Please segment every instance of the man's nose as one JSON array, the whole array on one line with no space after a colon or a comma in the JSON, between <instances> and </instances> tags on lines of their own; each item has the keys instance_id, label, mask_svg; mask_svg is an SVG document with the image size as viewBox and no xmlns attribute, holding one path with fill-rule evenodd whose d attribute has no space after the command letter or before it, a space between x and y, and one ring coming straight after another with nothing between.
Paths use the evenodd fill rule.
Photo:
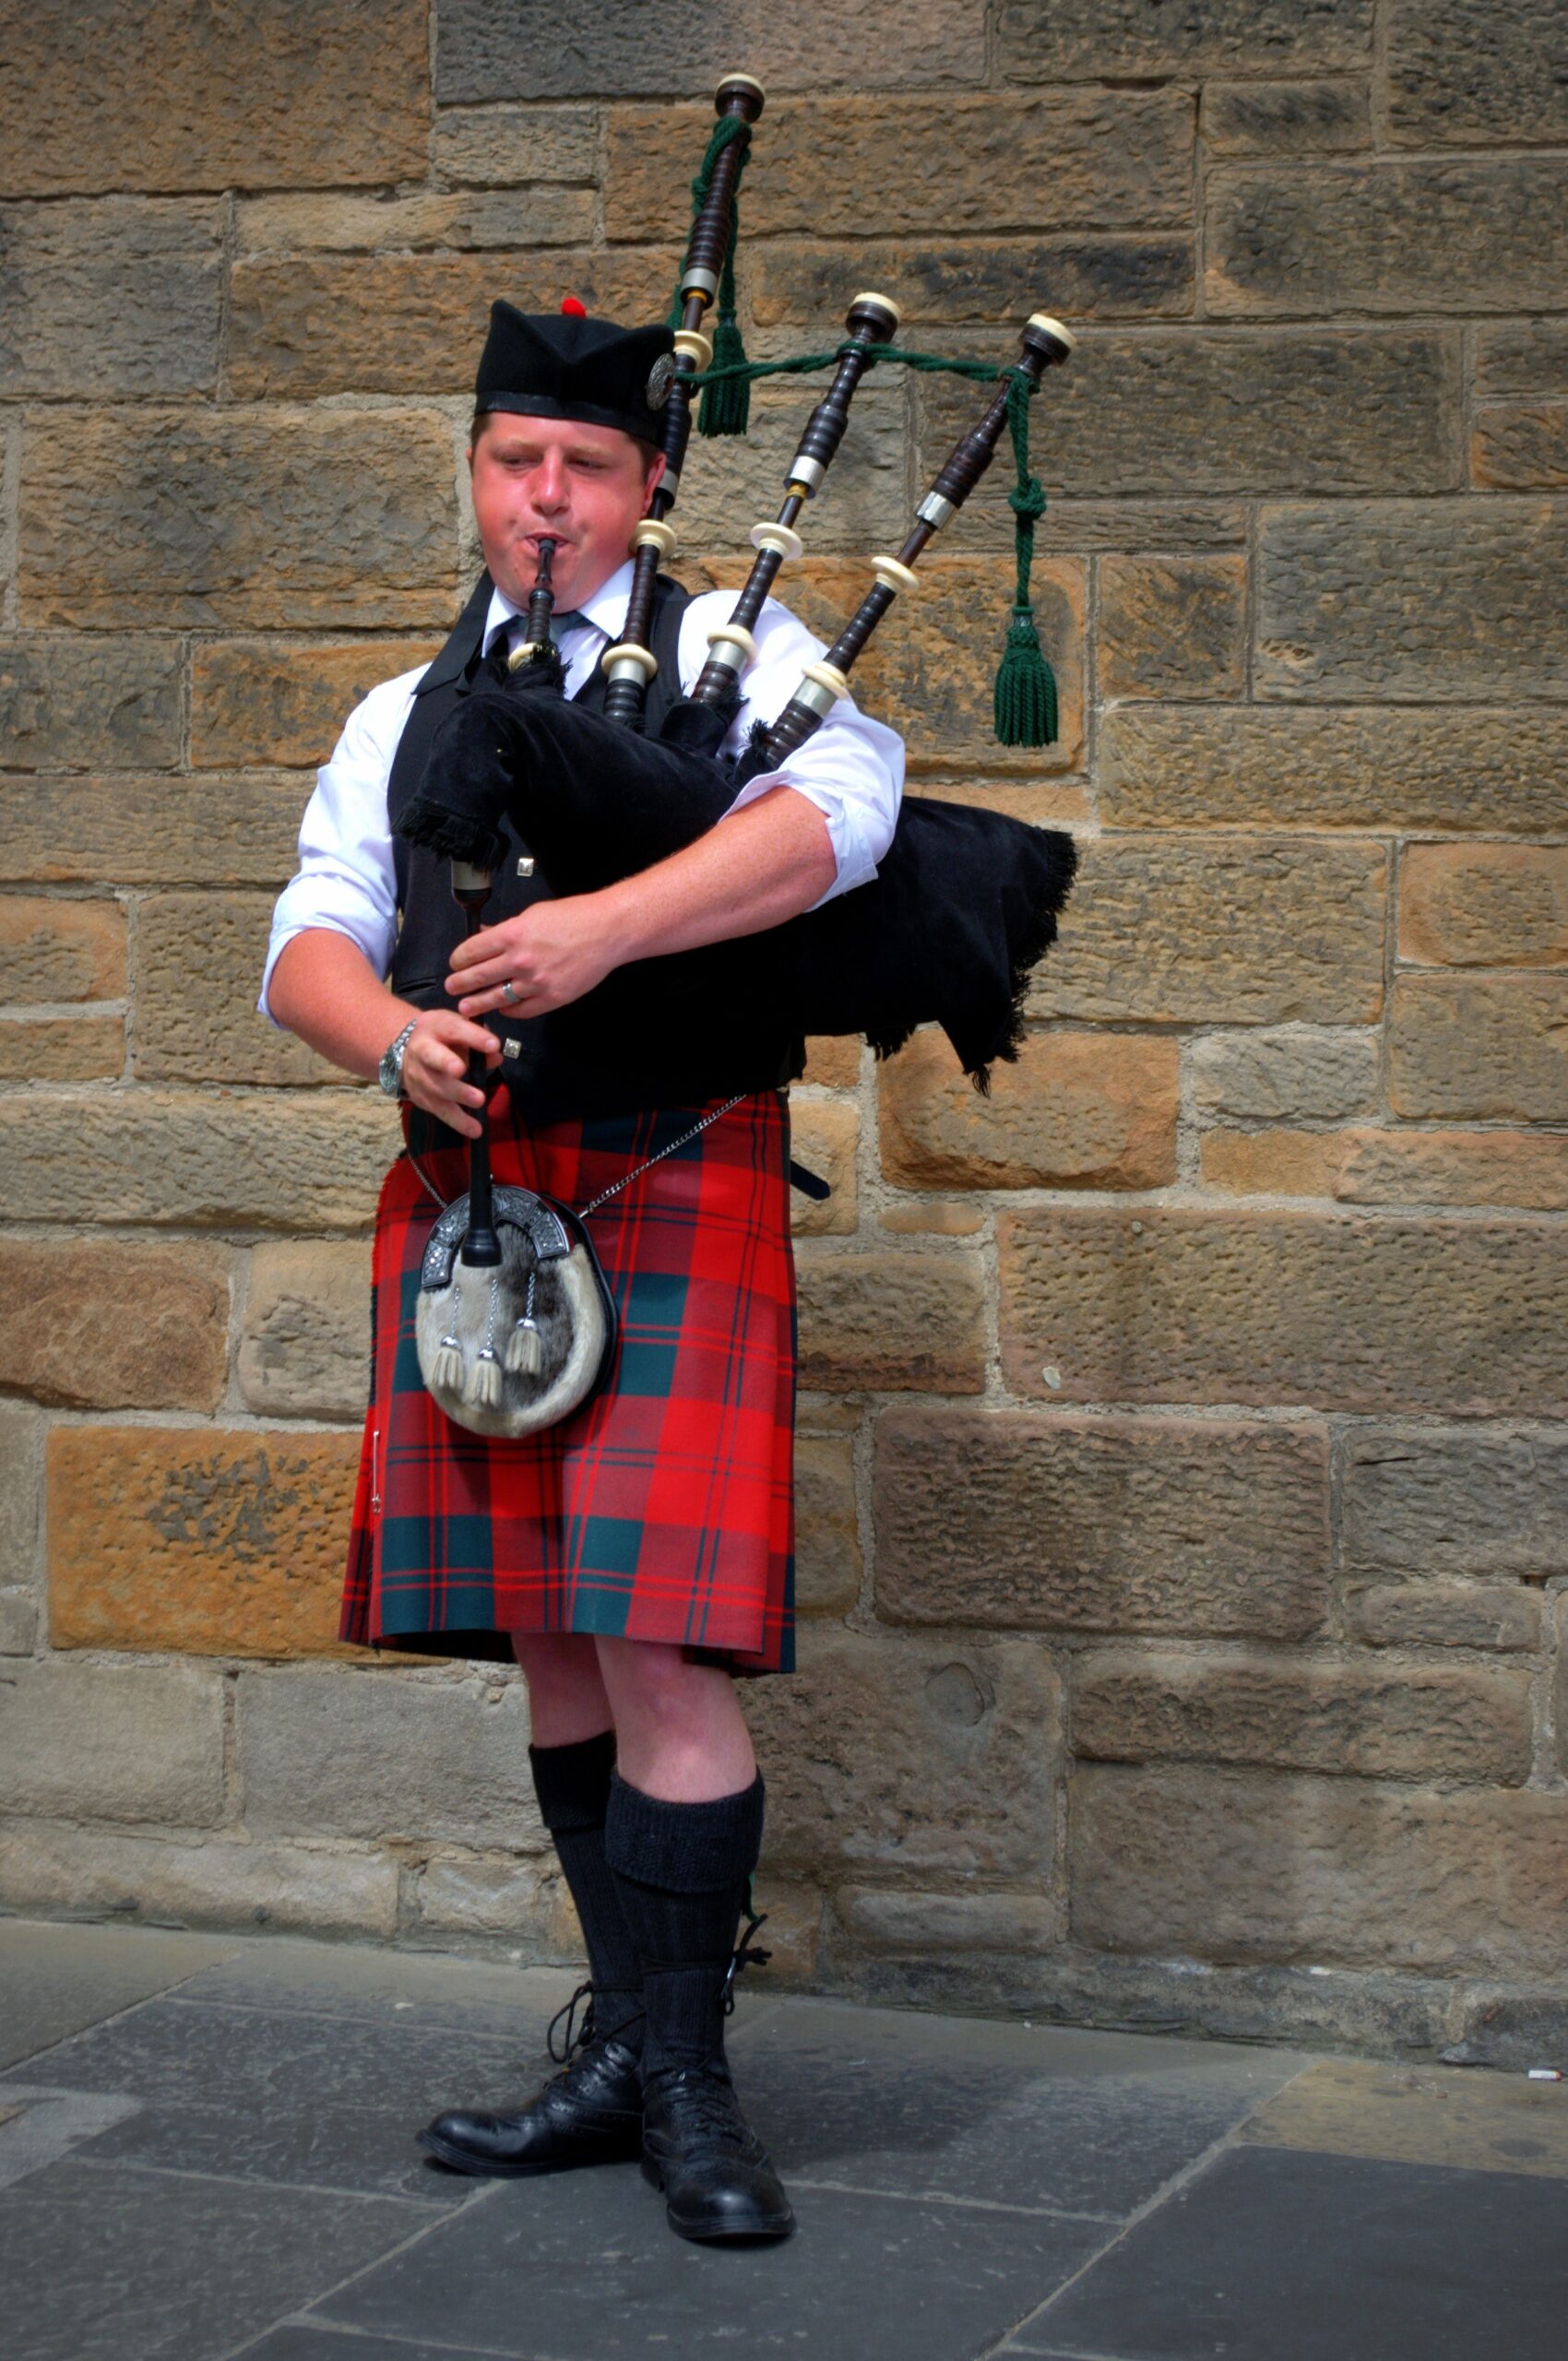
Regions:
<instances>
[{"instance_id":1,"label":"man's nose","mask_svg":"<svg viewBox=\"0 0 1568 2361\"><path fill-rule=\"evenodd\" d=\"M567 479L564 466L557 455L552 454L540 462L534 472L530 490L534 505L543 513L557 513L565 505L567 497Z\"/></svg>"}]
</instances>

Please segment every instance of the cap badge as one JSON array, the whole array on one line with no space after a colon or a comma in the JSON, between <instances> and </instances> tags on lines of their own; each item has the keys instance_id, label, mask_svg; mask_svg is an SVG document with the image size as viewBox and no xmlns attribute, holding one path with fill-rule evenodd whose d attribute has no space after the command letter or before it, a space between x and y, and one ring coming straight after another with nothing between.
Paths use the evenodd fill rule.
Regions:
<instances>
[{"instance_id":1,"label":"cap badge","mask_svg":"<svg viewBox=\"0 0 1568 2361\"><path fill-rule=\"evenodd\" d=\"M675 363L672 354L665 353L659 355L653 364L647 381L646 396L648 408L654 410L661 409L666 404L675 374Z\"/></svg>"}]
</instances>

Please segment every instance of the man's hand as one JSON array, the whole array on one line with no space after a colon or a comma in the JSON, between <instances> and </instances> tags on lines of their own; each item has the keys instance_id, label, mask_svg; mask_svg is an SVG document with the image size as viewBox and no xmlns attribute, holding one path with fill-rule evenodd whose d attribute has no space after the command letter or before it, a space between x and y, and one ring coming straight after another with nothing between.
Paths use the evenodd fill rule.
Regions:
<instances>
[{"instance_id":1,"label":"man's hand","mask_svg":"<svg viewBox=\"0 0 1568 2361\"><path fill-rule=\"evenodd\" d=\"M468 1054L474 1050L483 1050L490 1068L499 1064L503 1053L495 1036L487 1028L450 1010L423 1011L417 1018L402 1059L402 1087L409 1099L466 1138L481 1136L479 1114L485 1103L485 1093L467 1082Z\"/></svg>"},{"instance_id":2,"label":"man's hand","mask_svg":"<svg viewBox=\"0 0 1568 2361\"><path fill-rule=\"evenodd\" d=\"M578 1000L602 979L619 961L610 946L611 931L600 895L588 894L534 905L516 918L485 929L456 947L447 988L463 1017L473 1019L494 1011L521 1017L538 1016Z\"/></svg>"}]
</instances>

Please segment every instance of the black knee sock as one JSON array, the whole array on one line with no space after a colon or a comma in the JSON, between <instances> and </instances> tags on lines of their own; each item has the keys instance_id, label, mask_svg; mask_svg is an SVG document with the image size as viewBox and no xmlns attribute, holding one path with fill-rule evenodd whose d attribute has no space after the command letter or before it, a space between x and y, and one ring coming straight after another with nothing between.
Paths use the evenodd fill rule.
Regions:
<instances>
[{"instance_id":1,"label":"black knee sock","mask_svg":"<svg viewBox=\"0 0 1568 2361\"><path fill-rule=\"evenodd\" d=\"M605 1831L605 1852L641 1964L645 2015L644 2076L678 2067L705 2066L724 2073L723 2003L737 1928L759 1853L766 1796L760 1773L748 1788L720 1798L695 1803L669 1802L647 1795L614 1775Z\"/></svg>"},{"instance_id":2,"label":"black knee sock","mask_svg":"<svg viewBox=\"0 0 1568 2361\"><path fill-rule=\"evenodd\" d=\"M593 2023L598 2036L614 2036L637 2052L642 2043L641 1975L637 1953L605 1855L605 1822L615 1756L615 1732L610 1730L583 1741L549 1748L529 1747L529 1760L541 1816L552 1836L582 1927L595 1993Z\"/></svg>"}]
</instances>

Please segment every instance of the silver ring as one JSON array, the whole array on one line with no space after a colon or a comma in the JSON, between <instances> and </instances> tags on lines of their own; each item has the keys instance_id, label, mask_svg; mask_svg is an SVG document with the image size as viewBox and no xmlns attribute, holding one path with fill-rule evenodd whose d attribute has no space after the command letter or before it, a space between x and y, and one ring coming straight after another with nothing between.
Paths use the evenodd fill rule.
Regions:
<instances>
[{"instance_id":1,"label":"silver ring","mask_svg":"<svg viewBox=\"0 0 1568 2361\"><path fill-rule=\"evenodd\" d=\"M502 986L503 998L509 1003L516 1000L517 995L514 984L511 979L507 979Z\"/></svg>"}]
</instances>

